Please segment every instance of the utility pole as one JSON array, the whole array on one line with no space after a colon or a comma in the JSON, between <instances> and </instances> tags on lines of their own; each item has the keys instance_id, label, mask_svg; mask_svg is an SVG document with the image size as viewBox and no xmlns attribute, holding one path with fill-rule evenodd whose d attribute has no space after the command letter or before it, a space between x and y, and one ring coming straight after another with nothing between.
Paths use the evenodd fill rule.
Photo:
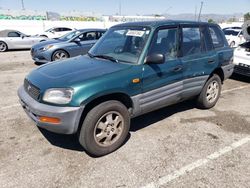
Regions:
<instances>
[{"instance_id":1,"label":"utility pole","mask_svg":"<svg viewBox=\"0 0 250 188\"><path fill-rule=\"evenodd\" d=\"M25 10L24 4L24 0L21 0L22 8L22 10Z\"/></svg>"},{"instance_id":2,"label":"utility pole","mask_svg":"<svg viewBox=\"0 0 250 188\"><path fill-rule=\"evenodd\" d=\"M194 20L196 21L197 15L197 4L195 7L195 16Z\"/></svg>"},{"instance_id":3,"label":"utility pole","mask_svg":"<svg viewBox=\"0 0 250 188\"><path fill-rule=\"evenodd\" d=\"M120 17L122 13L121 10L121 2L119 2L119 13Z\"/></svg>"},{"instance_id":4,"label":"utility pole","mask_svg":"<svg viewBox=\"0 0 250 188\"><path fill-rule=\"evenodd\" d=\"M199 14L198 19L198 21L202 21L200 20L201 18L201 14L203 5L203 1L201 1L201 5Z\"/></svg>"}]
</instances>

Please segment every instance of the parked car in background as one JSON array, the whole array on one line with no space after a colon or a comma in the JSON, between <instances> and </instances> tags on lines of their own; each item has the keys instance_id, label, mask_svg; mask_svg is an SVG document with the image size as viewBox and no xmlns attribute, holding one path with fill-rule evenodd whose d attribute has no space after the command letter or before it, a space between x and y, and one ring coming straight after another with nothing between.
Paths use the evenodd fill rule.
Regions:
<instances>
[{"instance_id":1,"label":"parked car in background","mask_svg":"<svg viewBox=\"0 0 250 188\"><path fill-rule=\"evenodd\" d=\"M234 65L235 63L234 73L239 74L250 77L250 41L242 44L237 47L234 52Z\"/></svg>"},{"instance_id":2,"label":"parked car in background","mask_svg":"<svg viewBox=\"0 0 250 188\"><path fill-rule=\"evenodd\" d=\"M55 27L51 28L47 30L40 34L38 35L41 36L48 38L58 38L72 31L73 29L66 27Z\"/></svg>"},{"instance_id":3,"label":"parked car in background","mask_svg":"<svg viewBox=\"0 0 250 188\"><path fill-rule=\"evenodd\" d=\"M246 40L244 38L243 34L242 29L236 29L226 28L228 29L224 29L223 31L230 47L236 47L241 44L245 42Z\"/></svg>"},{"instance_id":4,"label":"parked car in background","mask_svg":"<svg viewBox=\"0 0 250 188\"><path fill-rule=\"evenodd\" d=\"M232 64L233 50L229 47L224 35L218 25L200 22L163 20L163 21L125 23L111 27L103 37L89 50L88 55L80 56L57 62L53 62L34 70L25 78L24 83L18 90L20 102L27 115L40 127L56 133L69 134L77 133L80 143L88 153L97 156L101 156L112 152L121 146L126 139L130 128L130 119L148 112L192 98L196 98L198 106L205 109L212 108L217 102L220 96L223 81L232 75L234 65ZM72 42L79 44L79 36ZM88 39L87 31L84 38Z\"/></svg>"},{"instance_id":5,"label":"parked car in background","mask_svg":"<svg viewBox=\"0 0 250 188\"><path fill-rule=\"evenodd\" d=\"M42 37L34 36L30 36L15 30L4 30L0 31L0 52L4 52L11 49L30 49L34 44L47 40Z\"/></svg>"},{"instance_id":6,"label":"parked car in background","mask_svg":"<svg viewBox=\"0 0 250 188\"><path fill-rule=\"evenodd\" d=\"M47 63L47 62L59 60L79 55L83 55L87 53L88 51L105 32L107 30L103 29L84 29L80 30L74 31L56 40L46 41L33 46L31 49L31 55L33 60L38 63Z\"/></svg>"}]
</instances>

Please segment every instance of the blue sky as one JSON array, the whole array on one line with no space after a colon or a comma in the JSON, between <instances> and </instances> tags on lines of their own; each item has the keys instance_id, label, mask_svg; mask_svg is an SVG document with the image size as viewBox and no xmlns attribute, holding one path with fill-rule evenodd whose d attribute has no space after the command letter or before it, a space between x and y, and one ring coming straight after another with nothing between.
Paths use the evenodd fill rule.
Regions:
<instances>
[{"instance_id":1,"label":"blue sky","mask_svg":"<svg viewBox=\"0 0 250 188\"><path fill-rule=\"evenodd\" d=\"M104 14L114 14L119 12L119 1L121 4L122 9L122 14L126 15L145 14L160 14L167 13L171 14L190 13L195 13L195 8L197 5L197 10L199 9L201 0L87 0L23 0L26 9L37 10L45 10L61 12L69 11L74 10L88 12L92 12ZM250 0L204 0L203 14L204 13L229 14L250 12ZM4 9L21 9L21 0L0 0L0 7Z\"/></svg>"}]
</instances>

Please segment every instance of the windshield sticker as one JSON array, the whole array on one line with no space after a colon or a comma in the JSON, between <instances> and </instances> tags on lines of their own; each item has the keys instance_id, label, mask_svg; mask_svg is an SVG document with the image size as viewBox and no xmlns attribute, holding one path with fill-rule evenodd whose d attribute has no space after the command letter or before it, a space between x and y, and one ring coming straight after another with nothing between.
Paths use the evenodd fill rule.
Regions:
<instances>
[{"instance_id":1,"label":"windshield sticker","mask_svg":"<svg viewBox=\"0 0 250 188\"><path fill-rule=\"evenodd\" d=\"M138 37L142 37L144 35L145 31L137 30L129 30L126 34L126 36L131 36Z\"/></svg>"}]
</instances>

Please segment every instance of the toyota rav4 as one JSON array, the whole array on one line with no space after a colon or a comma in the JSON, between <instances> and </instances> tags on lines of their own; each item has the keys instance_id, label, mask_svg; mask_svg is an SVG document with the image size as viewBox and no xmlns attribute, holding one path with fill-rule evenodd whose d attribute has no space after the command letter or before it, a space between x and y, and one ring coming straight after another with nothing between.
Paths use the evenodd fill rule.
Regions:
<instances>
[{"instance_id":1,"label":"toyota rav4","mask_svg":"<svg viewBox=\"0 0 250 188\"><path fill-rule=\"evenodd\" d=\"M165 21L125 23L111 27L106 33L91 49L86 55L47 64L34 70L25 78L24 83L17 91L23 108L30 118L35 121L38 126L53 132L67 134L78 133L79 141L88 153L97 156L108 154L121 146L127 137L130 127L130 119L157 109L192 98L196 98L199 107L207 109L213 107L219 98L223 81L233 73L233 50L229 47L224 35L218 25L200 22L182 21Z\"/></svg>"}]
</instances>

